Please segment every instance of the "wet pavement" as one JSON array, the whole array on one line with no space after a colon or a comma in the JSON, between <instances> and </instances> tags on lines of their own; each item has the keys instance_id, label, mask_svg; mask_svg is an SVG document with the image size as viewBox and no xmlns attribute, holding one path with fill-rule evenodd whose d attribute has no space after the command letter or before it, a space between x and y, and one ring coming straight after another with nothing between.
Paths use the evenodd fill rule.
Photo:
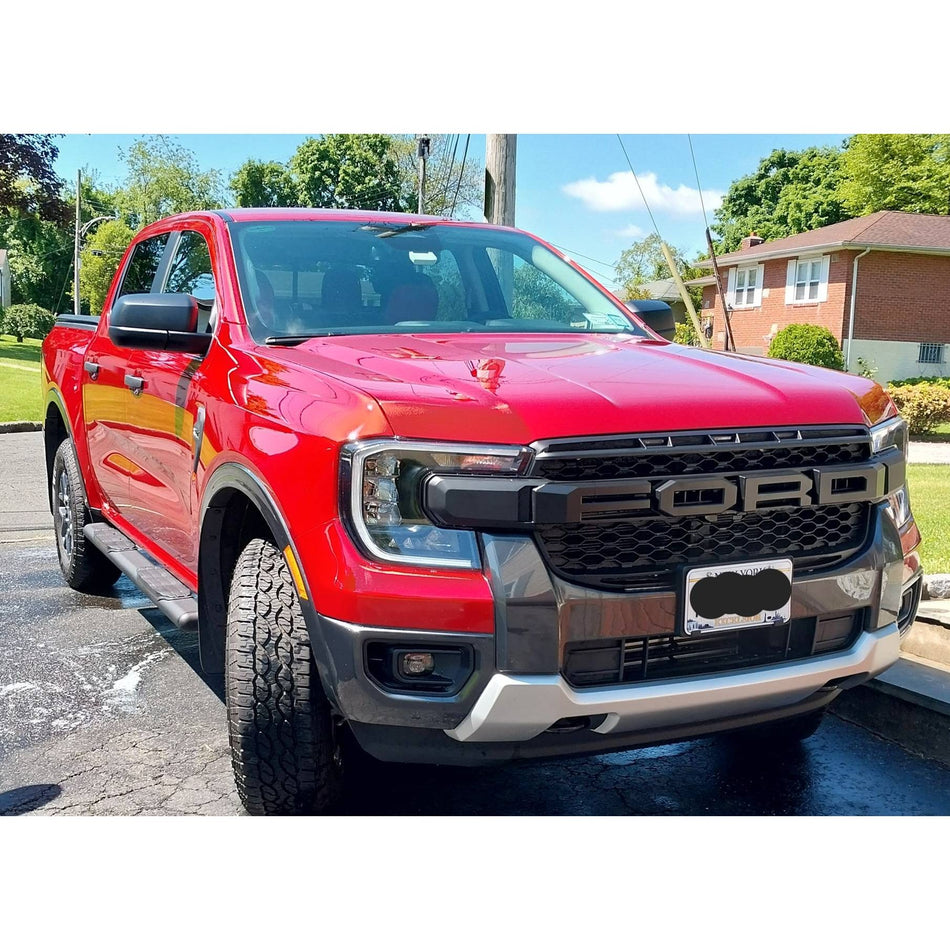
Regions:
<instances>
[{"instance_id":1,"label":"wet pavement","mask_svg":"<svg viewBox=\"0 0 950 950\"><path fill-rule=\"evenodd\" d=\"M0 435L0 656L0 814L243 815L232 779L220 679L204 677L198 668L196 636L180 633L124 578L107 597L83 596L69 589L60 576L44 493L40 433ZM346 815L819 815L950 814L950 770L831 715L817 734L792 753L776 756L741 748L723 738L585 758L480 769L379 766L370 769L346 806Z\"/></svg>"},{"instance_id":2,"label":"wet pavement","mask_svg":"<svg viewBox=\"0 0 950 950\"><path fill-rule=\"evenodd\" d=\"M71 591L61 581L51 539L0 545L0 596L3 600L0 641L4 662L0 676L0 814L242 814L231 776L221 684L198 673L196 637L179 633L124 579L111 597L89 597ZM950 814L950 770L830 715L818 733L798 750L778 757L742 749L722 738L592 757L482 769L386 766L372 767L343 813L365 815L827 815Z\"/></svg>"}]
</instances>

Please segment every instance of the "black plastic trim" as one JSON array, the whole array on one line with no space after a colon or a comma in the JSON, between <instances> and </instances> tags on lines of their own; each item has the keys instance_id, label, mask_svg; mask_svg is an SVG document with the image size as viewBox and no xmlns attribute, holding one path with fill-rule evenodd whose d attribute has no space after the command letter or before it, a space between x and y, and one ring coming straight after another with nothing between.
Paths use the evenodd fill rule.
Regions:
<instances>
[{"instance_id":1,"label":"black plastic trim","mask_svg":"<svg viewBox=\"0 0 950 950\"><path fill-rule=\"evenodd\" d=\"M780 507L811 507L807 505L776 505L774 500L785 501L800 492L771 497L758 489L796 479L811 486L804 492L820 505L879 501L904 483L906 461L898 449L857 465L812 467L735 473L726 472L721 476L695 475L578 482L550 482L543 479L493 476L432 475L423 483L423 509L434 523L453 528L499 528L524 529L540 525L557 525L665 514L669 518L733 512L761 512ZM704 504L677 503L674 497L677 493L709 491L720 488L721 499ZM835 479L864 479L863 488L835 494L831 490Z\"/></svg>"},{"instance_id":2,"label":"black plastic trim","mask_svg":"<svg viewBox=\"0 0 950 950\"><path fill-rule=\"evenodd\" d=\"M339 705L336 688L339 678L334 666L333 658L327 648L303 565L299 557L289 529L270 490L259 478L246 468L236 463L229 462L221 465L212 473L204 489L199 518L199 536L204 544L206 525L219 531L225 509L212 503L227 489L235 490L249 499L263 519L275 542L281 550L289 546L298 565L307 598L299 600L307 627L314 658L327 696L334 705ZM209 672L222 672L224 663L223 644L214 639L213 632L206 630L211 624L199 625L199 654L203 668ZM208 609L208 592L199 584L199 611L202 616ZM218 591L220 595L227 601L227 591ZM208 519L216 519L217 524L212 524Z\"/></svg>"},{"instance_id":3,"label":"black plastic trim","mask_svg":"<svg viewBox=\"0 0 950 950\"><path fill-rule=\"evenodd\" d=\"M94 331L99 325L100 315L66 314L62 314L57 317L54 323L54 327L61 327L83 329Z\"/></svg>"},{"instance_id":4,"label":"black plastic trim","mask_svg":"<svg viewBox=\"0 0 950 950\"><path fill-rule=\"evenodd\" d=\"M793 705L721 719L644 731L602 734L587 730L567 732L545 732L533 739L523 742L465 742L456 740L439 730L352 722L350 726L358 743L367 753L380 760L404 763L464 766L480 766L522 759L554 758L601 753L668 744L795 718L825 707L840 694L841 689L825 686L802 701Z\"/></svg>"}]
</instances>

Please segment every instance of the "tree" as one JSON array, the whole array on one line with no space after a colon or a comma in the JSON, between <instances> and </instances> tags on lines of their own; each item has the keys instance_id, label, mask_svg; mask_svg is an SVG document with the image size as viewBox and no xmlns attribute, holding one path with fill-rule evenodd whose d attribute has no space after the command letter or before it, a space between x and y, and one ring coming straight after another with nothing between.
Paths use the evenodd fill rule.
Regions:
<instances>
[{"instance_id":1,"label":"tree","mask_svg":"<svg viewBox=\"0 0 950 950\"><path fill-rule=\"evenodd\" d=\"M332 134L317 138L308 138L298 148L290 160L290 169L296 183L300 204L311 207L346 208L386 211L403 211L413 209L413 201L399 172L393 137L381 134Z\"/></svg>"},{"instance_id":2,"label":"tree","mask_svg":"<svg viewBox=\"0 0 950 950\"><path fill-rule=\"evenodd\" d=\"M80 256L80 287L82 299L88 302L89 313L96 314L100 313L109 287L122 255L134 236L133 230L122 220L103 221L87 240Z\"/></svg>"},{"instance_id":3,"label":"tree","mask_svg":"<svg viewBox=\"0 0 950 950\"><path fill-rule=\"evenodd\" d=\"M116 194L119 210L133 226L140 227L171 214L200 209L221 207L223 192L220 172L214 169L201 170L193 152L166 136L150 136L138 140L121 156L129 169L125 184Z\"/></svg>"},{"instance_id":4,"label":"tree","mask_svg":"<svg viewBox=\"0 0 950 950\"><path fill-rule=\"evenodd\" d=\"M641 286L653 281L673 278L672 274L661 249L661 240L655 232L640 241L634 242L628 250L623 251L619 260L616 264L616 278L621 288L619 295L622 299L648 299L651 295ZM690 265L684 252L676 248L669 248L681 276L685 280L700 276L705 272ZM694 288L690 291L695 303L698 307L701 297L701 291Z\"/></svg>"},{"instance_id":5,"label":"tree","mask_svg":"<svg viewBox=\"0 0 950 950\"><path fill-rule=\"evenodd\" d=\"M66 294L72 269L73 240L71 234L53 222L41 220L37 215L14 212L0 219L0 246L8 250L11 276L11 294L13 303L32 303L57 313Z\"/></svg>"},{"instance_id":6,"label":"tree","mask_svg":"<svg viewBox=\"0 0 950 950\"><path fill-rule=\"evenodd\" d=\"M232 176L229 184L238 207L295 207L298 203L298 190L288 167L280 162L272 161L264 162L248 159L237 170Z\"/></svg>"},{"instance_id":7,"label":"tree","mask_svg":"<svg viewBox=\"0 0 950 950\"><path fill-rule=\"evenodd\" d=\"M62 181L56 174L53 167L58 151L50 135L28 135L0 134L0 207L9 214L34 215L42 219L62 223L68 219L69 209L61 197Z\"/></svg>"},{"instance_id":8,"label":"tree","mask_svg":"<svg viewBox=\"0 0 950 950\"><path fill-rule=\"evenodd\" d=\"M852 137L847 142L842 161L844 177L841 187L841 197L851 216L860 216L883 210L936 214L950 214L950 135L918 134L860 134Z\"/></svg>"},{"instance_id":9,"label":"tree","mask_svg":"<svg viewBox=\"0 0 950 950\"><path fill-rule=\"evenodd\" d=\"M801 151L775 150L760 162L756 171L733 182L726 194L716 216L715 230L721 236L716 249L721 253L738 249L743 238L754 231L766 240L773 240L842 221L850 216L845 208L840 188L843 177L841 149L812 147Z\"/></svg>"}]
</instances>

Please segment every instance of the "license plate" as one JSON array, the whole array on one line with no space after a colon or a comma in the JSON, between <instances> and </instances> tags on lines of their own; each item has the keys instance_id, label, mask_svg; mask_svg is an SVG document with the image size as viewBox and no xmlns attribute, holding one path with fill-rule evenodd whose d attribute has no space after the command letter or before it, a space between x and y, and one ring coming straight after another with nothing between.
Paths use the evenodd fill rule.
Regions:
<instances>
[{"instance_id":1,"label":"license plate","mask_svg":"<svg viewBox=\"0 0 950 950\"><path fill-rule=\"evenodd\" d=\"M685 586L684 632L688 635L759 626L780 625L790 622L791 603L792 560L786 558L691 569L687 572Z\"/></svg>"}]
</instances>

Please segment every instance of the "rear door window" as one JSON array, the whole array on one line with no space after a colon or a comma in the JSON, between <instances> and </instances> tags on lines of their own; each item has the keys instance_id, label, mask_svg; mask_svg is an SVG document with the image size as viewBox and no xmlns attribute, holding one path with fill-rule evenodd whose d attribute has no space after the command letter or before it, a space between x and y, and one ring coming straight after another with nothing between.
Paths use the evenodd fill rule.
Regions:
<instances>
[{"instance_id":1,"label":"rear door window","mask_svg":"<svg viewBox=\"0 0 950 950\"><path fill-rule=\"evenodd\" d=\"M215 299L215 284L208 245L204 237L196 231L183 231L180 235L164 289L165 293L186 293L210 304Z\"/></svg>"}]
</instances>

